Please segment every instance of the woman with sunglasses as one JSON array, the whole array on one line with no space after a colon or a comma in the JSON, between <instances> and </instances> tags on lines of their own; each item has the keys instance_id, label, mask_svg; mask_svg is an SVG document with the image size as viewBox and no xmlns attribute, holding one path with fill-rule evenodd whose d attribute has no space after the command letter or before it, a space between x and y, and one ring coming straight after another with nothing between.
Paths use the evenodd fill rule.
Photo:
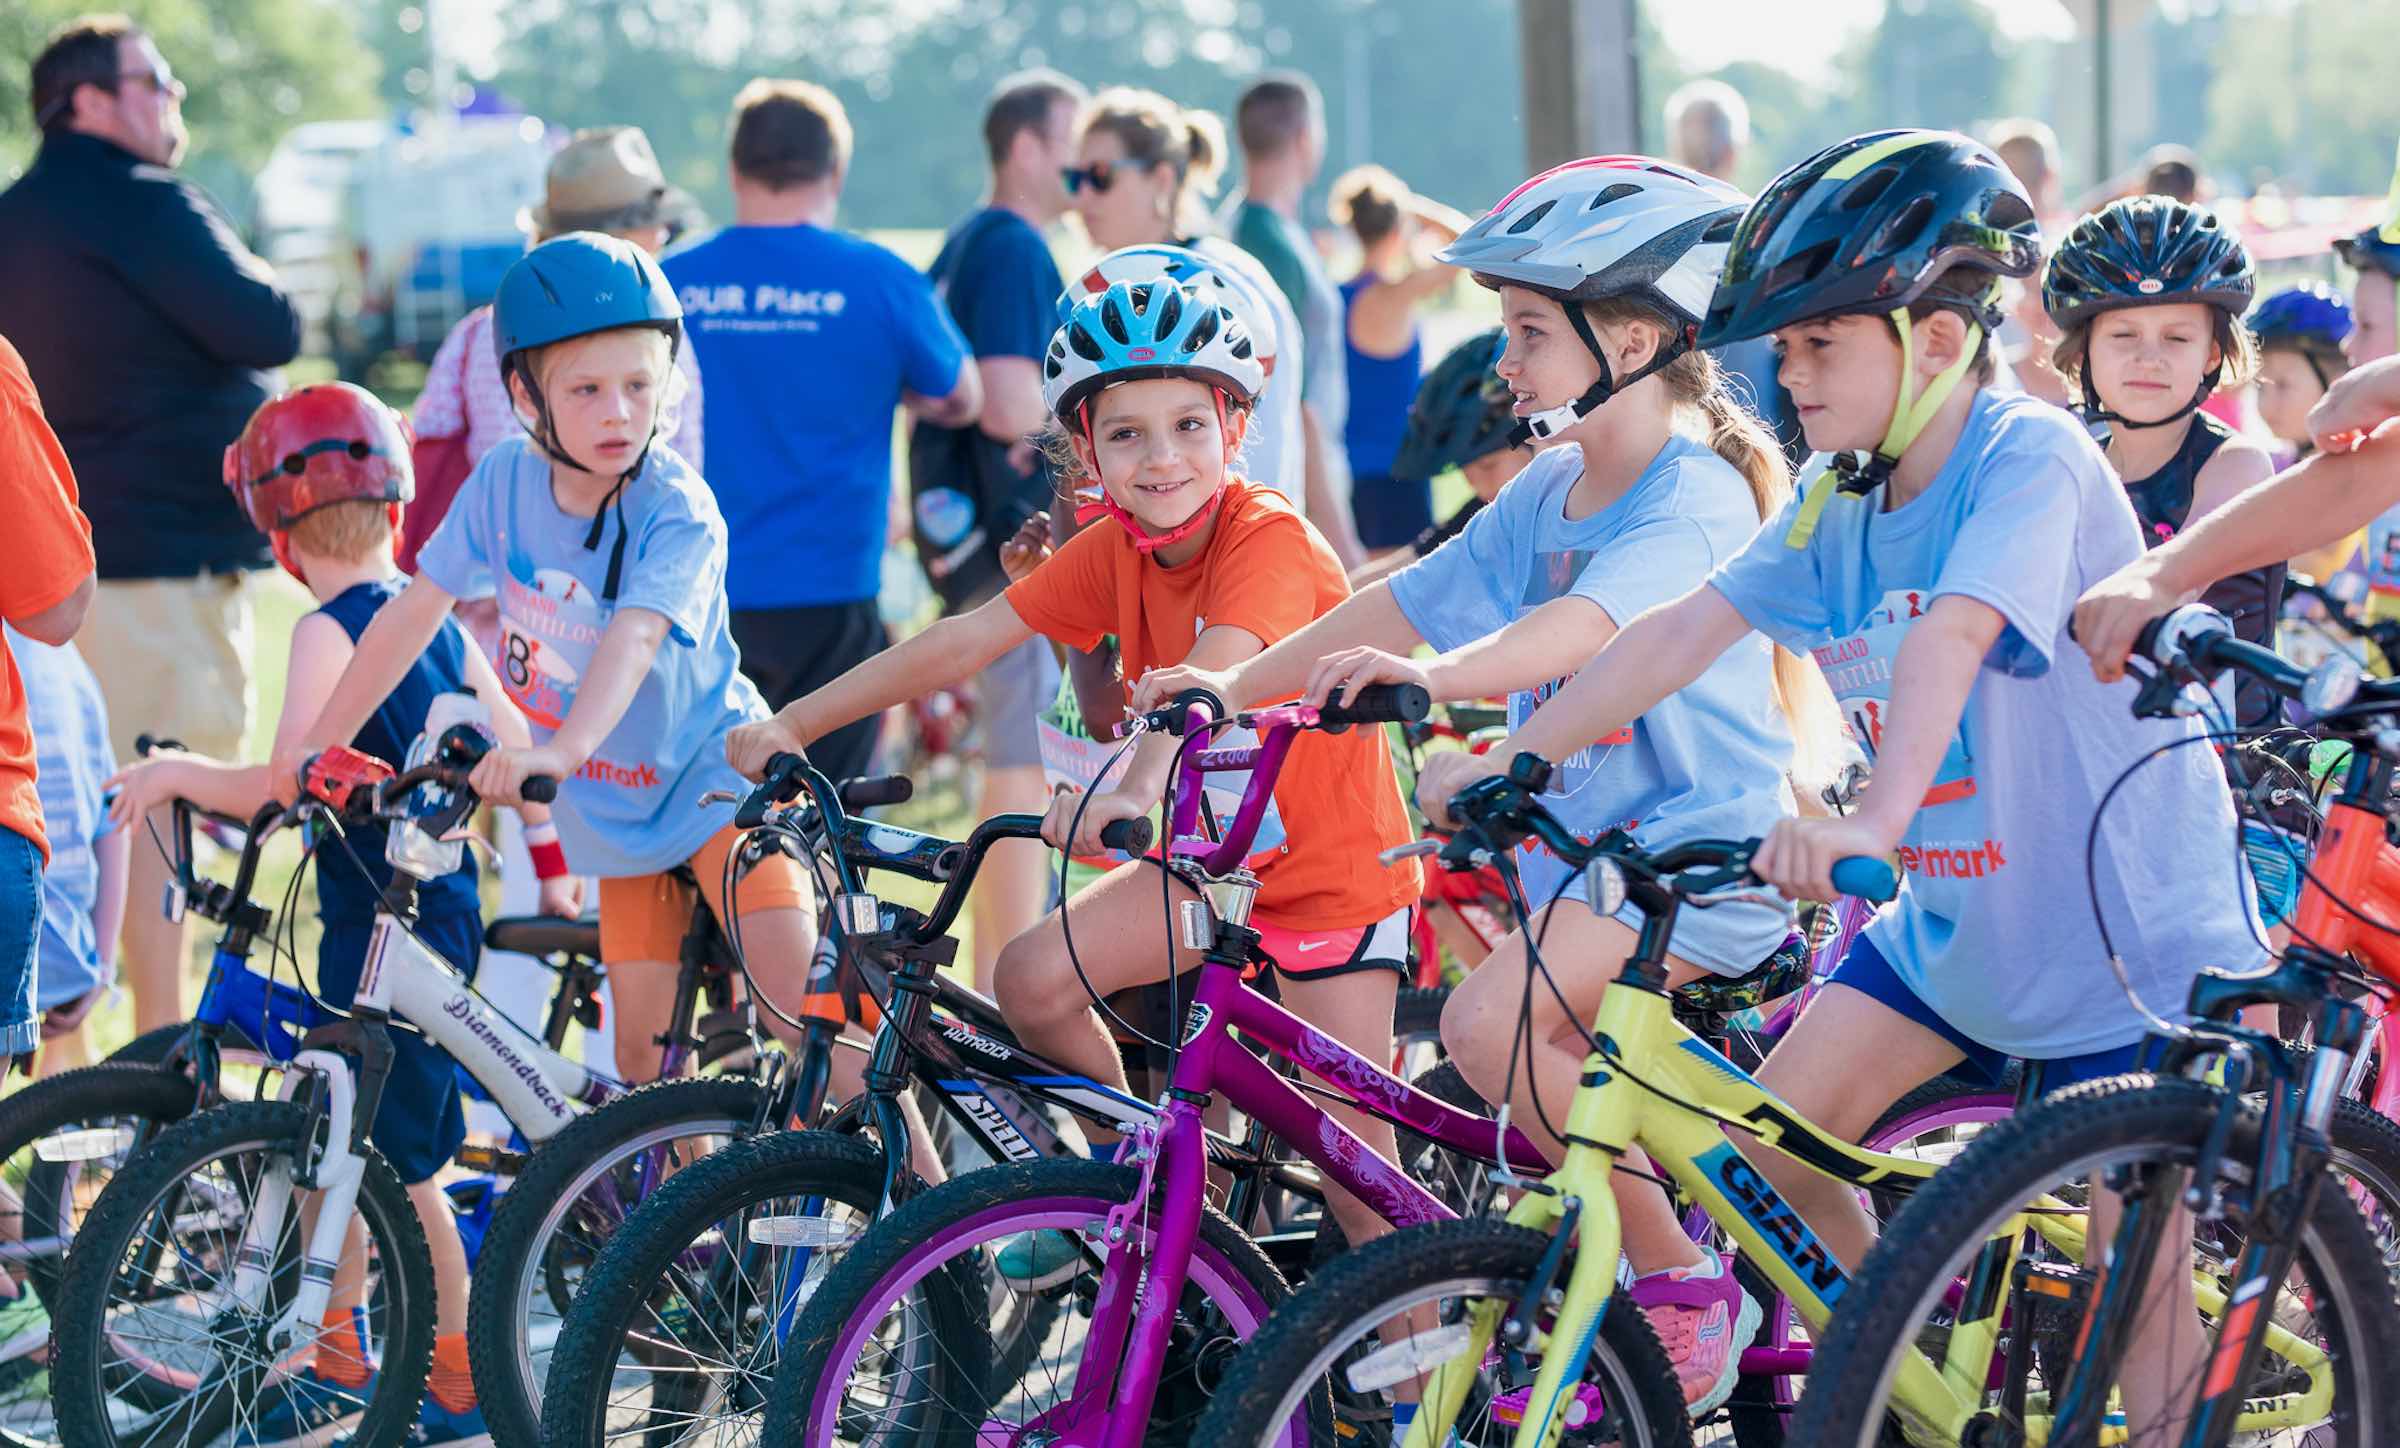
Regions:
<instances>
[{"instance_id":1,"label":"woman with sunglasses","mask_svg":"<svg viewBox=\"0 0 2400 1448\"><path fill-rule=\"evenodd\" d=\"M1248 253L1217 236L1204 200L1215 191L1227 150L1222 122L1210 112L1184 109L1156 92L1117 86L1095 96L1079 122L1075 164L1063 173L1071 203L1092 242L1104 253L1129 246L1165 243L1192 248L1235 274L1251 293L1243 309L1261 353L1276 371L1295 379L1303 372L1301 326L1281 290ZM1297 385L1265 389L1249 431L1242 471L1304 507L1305 447Z\"/></svg>"}]
</instances>

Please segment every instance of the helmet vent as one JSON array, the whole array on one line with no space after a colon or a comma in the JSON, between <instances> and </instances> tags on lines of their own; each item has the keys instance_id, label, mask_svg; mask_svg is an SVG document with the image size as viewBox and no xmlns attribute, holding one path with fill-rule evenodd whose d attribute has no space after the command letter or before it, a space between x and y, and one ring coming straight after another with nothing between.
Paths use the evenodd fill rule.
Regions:
<instances>
[{"instance_id":1,"label":"helmet vent","mask_svg":"<svg viewBox=\"0 0 2400 1448\"><path fill-rule=\"evenodd\" d=\"M1510 235L1521 235L1540 223L1555 206L1556 198L1544 201L1508 227L1505 234Z\"/></svg>"},{"instance_id":2,"label":"helmet vent","mask_svg":"<svg viewBox=\"0 0 2400 1448\"><path fill-rule=\"evenodd\" d=\"M1120 346L1131 346L1130 330L1119 299L1113 295L1105 299L1099 311L1099 321L1111 339ZM1137 306L1146 298L1146 289L1131 289L1130 293ZM1090 354L1098 361L1099 353Z\"/></svg>"},{"instance_id":3,"label":"helmet vent","mask_svg":"<svg viewBox=\"0 0 2400 1448\"><path fill-rule=\"evenodd\" d=\"M1068 343L1077 355L1091 362L1100 362L1105 354L1103 347L1084 325L1078 323L1069 327L1066 334Z\"/></svg>"},{"instance_id":4,"label":"helmet vent","mask_svg":"<svg viewBox=\"0 0 2400 1448\"><path fill-rule=\"evenodd\" d=\"M1151 300L1155 307L1156 315L1152 321L1151 330L1154 336L1170 336L1180 321L1183 308L1183 292L1179 286L1168 285L1152 289Z\"/></svg>"},{"instance_id":5,"label":"helmet vent","mask_svg":"<svg viewBox=\"0 0 2400 1448\"><path fill-rule=\"evenodd\" d=\"M1700 241L1705 244L1720 244L1729 242L1740 222L1742 213L1738 210L1729 210L1708 225L1701 234Z\"/></svg>"},{"instance_id":6,"label":"helmet vent","mask_svg":"<svg viewBox=\"0 0 2400 1448\"><path fill-rule=\"evenodd\" d=\"M1892 167L1877 168L1860 179L1845 192L1839 206L1844 210L1862 210L1879 200L1897 177L1899 169Z\"/></svg>"},{"instance_id":7,"label":"helmet vent","mask_svg":"<svg viewBox=\"0 0 2400 1448\"><path fill-rule=\"evenodd\" d=\"M1180 344L1180 350L1187 354L1197 353L1217 336L1222 315L1222 308L1204 308Z\"/></svg>"},{"instance_id":8,"label":"helmet vent","mask_svg":"<svg viewBox=\"0 0 2400 1448\"><path fill-rule=\"evenodd\" d=\"M1612 185L1597 193L1584 209L1589 213L1617 201L1642 194L1642 188L1634 184L1621 182Z\"/></svg>"},{"instance_id":9,"label":"helmet vent","mask_svg":"<svg viewBox=\"0 0 2400 1448\"><path fill-rule=\"evenodd\" d=\"M1771 295L1789 287L1810 281L1822 270L1837 245L1837 241L1829 241L1797 253L1776 265L1762 282L1761 289L1764 294Z\"/></svg>"},{"instance_id":10,"label":"helmet vent","mask_svg":"<svg viewBox=\"0 0 2400 1448\"><path fill-rule=\"evenodd\" d=\"M1886 224L1870 250L1880 252L1903 249L1914 242L1934 215L1934 201L1930 195L1919 195L1907 202Z\"/></svg>"}]
</instances>

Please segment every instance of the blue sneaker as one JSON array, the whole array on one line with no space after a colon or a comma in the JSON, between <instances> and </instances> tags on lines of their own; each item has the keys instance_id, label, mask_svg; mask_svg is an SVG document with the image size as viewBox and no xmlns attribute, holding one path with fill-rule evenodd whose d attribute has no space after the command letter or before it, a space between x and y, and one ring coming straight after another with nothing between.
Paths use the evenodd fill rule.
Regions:
<instances>
[{"instance_id":1,"label":"blue sneaker","mask_svg":"<svg viewBox=\"0 0 2400 1448\"><path fill-rule=\"evenodd\" d=\"M362 1414L376 1387L378 1375L371 1375L364 1388L348 1388L319 1376L312 1365L291 1378L266 1400L265 1407L253 1422L238 1427L234 1441L236 1448L330 1448L348 1440L343 1436Z\"/></svg>"},{"instance_id":2,"label":"blue sneaker","mask_svg":"<svg viewBox=\"0 0 2400 1448\"><path fill-rule=\"evenodd\" d=\"M1048 1229L1018 1233L1006 1239L994 1254L994 1265L1002 1280L1021 1293L1049 1288L1075 1275L1085 1263L1077 1242L1061 1231Z\"/></svg>"}]
</instances>

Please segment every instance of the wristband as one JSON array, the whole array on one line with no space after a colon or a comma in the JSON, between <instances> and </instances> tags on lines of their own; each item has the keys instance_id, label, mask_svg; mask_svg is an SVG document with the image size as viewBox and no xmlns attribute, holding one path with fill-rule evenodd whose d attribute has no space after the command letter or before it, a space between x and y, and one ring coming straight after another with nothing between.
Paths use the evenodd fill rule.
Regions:
<instances>
[{"instance_id":1,"label":"wristband","mask_svg":"<svg viewBox=\"0 0 2400 1448\"><path fill-rule=\"evenodd\" d=\"M547 880L571 874L555 824L546 823L524 826L523 837L538 879Z\"/></svg>"}]
</instances>

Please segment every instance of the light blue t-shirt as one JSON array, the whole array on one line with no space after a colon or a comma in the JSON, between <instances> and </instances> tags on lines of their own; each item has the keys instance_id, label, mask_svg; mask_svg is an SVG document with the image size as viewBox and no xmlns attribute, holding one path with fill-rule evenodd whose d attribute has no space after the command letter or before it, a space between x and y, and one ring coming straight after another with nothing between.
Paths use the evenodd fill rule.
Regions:
<instances>
[{"instance_id":1,"label":"light blue t-shirt","mask_svg":"<svg viewBox=\"0 0 2400 1448\"><path fill-rule=\"evenodd\" d=\"M1456 537L1391 579L1392 595L1416 631L1436 649L1448 651L1488 636L1561 596L1586 598L1621 628L1641 612L1690 592L1744 545L1759 525L1751 493L1740 473L1703 444L1677 434L1617 500L1583 518L1567 517L1566 499L1583 472L1583 449L1569 444L1546 448ZM1633 724L1559 763L1546 804L1567 826L1586 837L1623 825L1649 850L1697 838L1746 839L1762 835L1793 807L1786 778L1794 743L1773 693L1771 645L1752 638L1730 649L1693 683L1659 703ZM1787 912L1759 904L1730 904L1680 914L1672 947L1675 954L1727 974L1747 972L1780 946L1789 925ZM1530 901L1546 902L1567 878L1566 866L1536 843L1527 845L1519 863ZM1511 729L1521 726L1566 680L1514 693L1509 703ZM1566 884L1568 898L1584 898L1579 880Z\"/></svg>"},{"instance_id":2,"label":"light blue t-shirt","mask_svg":"<svg viewBox=\"0 0 2400 1448\"><path fill-rule=\"evenodd\" d=\"M459 599L497 598L501 615L497 673L542 743L563 723L607 625L618 608L650 609L667 619L668 633L626 713L577 776L563 782L555 810L562 844L575 871L606 878L652 874L683 863L732 818L728 810L699 808L699 796L712 789L748 790L724 758L724 735L734 725L768 716L762 698L740 671L723 587L727 530L706 483L663 442L653 443L642 471L623 491L624 565L613 607L602 596L619 522L612 506L597 549L584 548L593 520L564 513L550 491L550 462L523 437L511 437L484 455L419 556L419 573Z\"/></svg>"},{"instance_id":3,"label":"light blue t-shirt","mask_svg":"<svg viewBox=\"0 0 2400 1448\"><path fill-rule=\"evenodd\" d=\"M2085 869L2087 837L2099 813L2094 865L2111 936L2143 1001L2168 1019L2183 1019L2190 982L2201 967L2252 969L2265 959L2239 870L2232 803L2213 751L2198 741L2142 765L2099 815L2100 796L2150 750L2204 732L2199 720L2139 721L2130 713L2135 684L2100 685L2065 630L2080 593L2143 552L2133 510L2099 449L2066 412L2028 397L1980 392L1950 459L1922 495L1886 513L1882 494L1830 495L1804 547L1786 545L1807 488L1710 582L1754 627L1820 662L1854 738L1871 760L1881 735L1894 657L1910 625L1941 595L1975 598L2007 621L1969 693L1958 732L1901 845L1905 886L1866 932L1903 981L1934 1011L1972 1040L2019 1057L2047 1060L2133 1044L2147 1027L2118 985L2094 922Z\"/></svg>"},{"instance_id":4,"label":"light blue t-shirt","mask_svg":"<svg viewBox=\"0 0 2400 1448\"><path fill-rule=\"evenodd\" d=\"M924 274L884 247L856 236L811 225L731 227L660 262L683 306L687 333L709 382L705 432L710 479L732 537L725 587L734 607L746 610L859 602L878 597L892 481L893 414L904 390L939 398L956 388L967 345Z\"/></svg>"},{"instance_id":5,"label":"light blue t-shirt","mask_svg":"<svg viewBox=\"0 0 2400 1448\"><path fill-rule=\"evenodd\" d=\"M113 958L104 961L95 932L94 911L99 891L98 844L111 830L101 786L115 771L105 704L96 677L73 644L51 647L6 627L5 638L24 684L27 715L36 748L36 786L52 857L42 876L43 905L34 1006L45 1011L72 1001L113 979Z\"/></svg>"}]
</instances>

